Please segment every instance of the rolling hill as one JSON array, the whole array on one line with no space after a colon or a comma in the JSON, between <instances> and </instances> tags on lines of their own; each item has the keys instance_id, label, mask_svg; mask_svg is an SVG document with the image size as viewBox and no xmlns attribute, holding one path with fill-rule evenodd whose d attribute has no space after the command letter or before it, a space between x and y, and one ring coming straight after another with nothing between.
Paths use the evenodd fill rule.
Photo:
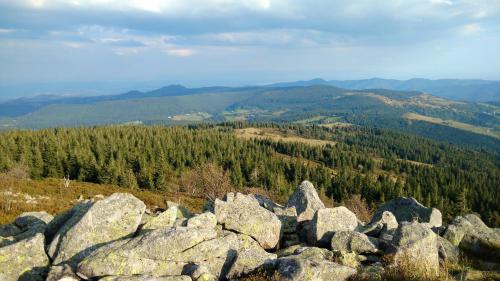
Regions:
<instances>
[{"instance_id":1,"label":"rolling hill","mask_svg":"<svg viewBox=\"0 0 500 281\"><path fill-rule=\"evenodd\" d=\"M279 85L272 87L241 87L237 88L223 87L189 88L177 85L172 85L148 92L133 91L118 95L90 97L40 97L14 100L0 104L0 127L4 129L87 126L103 124L145 123L150 124L183 124L201 122L247 121L274 121L326 125L339 122L366 126L390 128L428 137L447 142L476 146L500 151L500 121L498 115L500 108L497 103L476 103L446 99L418 91L407 91L380 89L370 90L350 90L327 85L293 86Z\"/></svg>"}]
</instances>

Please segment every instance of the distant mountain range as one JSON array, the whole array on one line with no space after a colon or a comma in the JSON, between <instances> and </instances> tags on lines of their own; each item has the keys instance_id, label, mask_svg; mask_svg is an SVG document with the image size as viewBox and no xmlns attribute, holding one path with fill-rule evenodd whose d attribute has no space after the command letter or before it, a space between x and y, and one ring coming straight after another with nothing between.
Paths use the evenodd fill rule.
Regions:
<instances>
[{"instance_id":1,"label":"distant mountain range","mask_svg":"<svg viewBox=\"0 0 500 281\"><path fill-rule=\"evenodd\" d=\"M274 87L305 86L318 85L328 85L348 89L362 90L365 89L384 89L410 91L422 91L437 96L449 99L469 101L479 102L500 101L500 81L476 80L444 79L437 80L421 79L400 80L373 78L372 79L356 80L330 80L316 79L305 81L301 81L282 83L276 83L269 86Z\"/></svg>"},{"instance_id":2,"label":"distant mountain range","mask_svg":"<svg viewBox=\"0 0 500 281\"><path fill-rule=\"evenodd\" d=\"M258 121L291 122L331 126L351 124L395 129L444 141L483 147L500 151L500 106L498 102L482 103L452 100L429 94L429 91L380 89L387 85L397 85L397 87L409 87L421 83L430 85L438 82L427 80L415 80L403 81L375 79L352 81L328 81L317 79L314 80L275 84L263 86L186 88L180 85L173 85L146 92L132 91L117 95L86 97L74 97L40 96L32 98L23 98L0 103L0 129L23 128L39 128L69 126L86 126L104 124L144 123L149 124L185 124L201 122L244 121ZM448 86L462 84L472 86L475 82L478 88L491 85L485 82L477 81L448 80ZM377 89L355 89L364 87Z\"/></svg>"}]
</instances>

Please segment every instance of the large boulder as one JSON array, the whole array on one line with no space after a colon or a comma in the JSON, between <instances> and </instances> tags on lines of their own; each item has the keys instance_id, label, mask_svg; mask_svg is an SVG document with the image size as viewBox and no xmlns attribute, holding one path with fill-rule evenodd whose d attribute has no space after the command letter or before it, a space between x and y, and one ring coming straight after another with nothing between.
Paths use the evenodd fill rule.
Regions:
<instances>
[{"instance_id":1,"label":"large boulder","mask_svg":"<svg viewBox=\"0 0 500 281\"><path fill-rule=\"evenodd\" d=\"M54 264L58 264L64 262L75 264L96 249L104 244L124 237L135 233L141 221L141 217L145 210L145 204L131 194L116 193L108 197L91 205L76 209L68 219L64 223L55 235L49 246L48 253L52 259Z\"/></svg>"},{"instance_id":2,"label":"large boulder","mask_svg":"<svg viewBox=\"0 0 500 281\"><path fill-rule=\"evenodd\" d=\"M439 261L437 235L426 225L415 222L411 223L407 222L403 222L399 226L394 236L393 243L397 249L393 259L397 265L405 267L409 270L411 270L422 276L436 276L439 272Z\"/></svg>"},{"instance_id":3,"label":"large boulder","mask_svg":"<svg viewBox=\"0 0 500 281\"><path fill-rule=\"evenodd\" d=\"M337 252L353 252L357 254L374 254L379 252L379 251L376 245L377 243L376 239L372 238L371 239L367 236L365 234L354 231L337 231L331 240L331 245L332 251Z\"/></svg>"},{"instance_id":4,"label":"large boulder","mask_svg":"<svg viewBox=\"0 0 500 281\"><path fill-rule=\"evenodd\" d=\"M412 198L399 197L389 201L382 205L374 214L371 222L373 222L381 220L385 211L391 212L396 218L398 222L412 222L416 220L421 223L426 223L430 227L440 227L442 224L442 214L438 209L434 208L428 208L419 203L416 199Z\"/></svg>"},{"instance_id":5,"label":"large boulder","mask_svg":"<svg viewBox=\"0 0 500 281\"><path fill-rule=\"evenodd\" d=\"M361 232L369 236L379 237L382 232L387 233L392 235L398 227L398 223L396 218L391 212L387 211L383 211L377 218L373 218L369 224L365 226L363 226Z\"/></svg>"},{"instance_id":6,"label":"large boulder","mask_svg":"<svg viewBox=\"0 0 500 281\"><path fill-rule=\"evenodd\" d=\"M25 212L18 216L13 223L5 225L0 227L0 247L4 246L9 245L18 241L24 240L32 237L39 233L44 233L47 227L47 223L49 223L53 218L53 216L45 212Z\"/></svg>"},{"instance_id":7,"label":"large boulder","mask_svg":"<svg viewBox=\"0 0 500 281\"><path fill-rule=\"evenodd\" d=\"M325 208L324 204L320 199L318 195L316 190L311 182L307 181L303 181L300 185L295 191L289 199L286 206L289 207L295 207L297 214L297 221L300 222L310 220L312 219L317 210Z\"/></svg>"},{"instance_id":8,"label":"large boulder","mask_svg":"<svg viewBox=\"0 0 500 281\"><path fill-rule=\"evenodd\" d=\"M49 260L44 249L44 236L40 232L31 237L0 248L0 280L5 281L44 281L48 270Z\"/></svg>"},{"instance_id":9,"label":"large boulder","mask_svg":"<svg viewBox=\"0 0 500 281\"><path fill-rule=\"evenodd\" d=\"M456 217L453 221L447 228L443 236L446 239L456 246L458 246L466 253L473 256L485 259L493 259L500 260L500 232L496 229L490 228L477 216L473 214L468 214L468 215Z\"/></svg>"},{"instance_id":10,"label":"large boulder","mask_svg":"<svg viewBox=\"0 0 500 281\"><path fill-rule=\"evenodd\" d=\"M277 269L280 280L313 281L340 281L347 280L356 273L355 269L350 267L344 266L336 263L331 260L333 255L326 249L304 247L296 250L294 254L283 257L277 260Z\"/></svg>"},{"instance_id":11,"label":"large boulder","mask_svg":"<svg viewBox=\"0 0 500 281\"><path fill-rule=\"evenodd\" d=\"M228 279L232 279L249 274L259 269L267 267L272 267L278 255L274 254L268 253L263 249L260 246L254 239L249 236L240 234L238 236L238 243L239 243L236 257L234 262L230 270L226 276Z\"/></svg>"},{"instance_id":12,"label":"large boulder","mask_svg":"<svg viewBox=\"0 0 500 281\"><path fill-rule=\"evenodd\" d=\"M142 227L141 231L148 231L161 228L169 227L173 227L176 221L178 212L178 208L177 206L173 206L168 208L168 209L156 216L149 218L147 221Z\"/></svg>"},{"instance_id":13,"label":"large boulder","mask_svg":"<svg viewBox=\"0 0 500 281\"><path fill-rule=\"evenodd\" d=\"M349 210L345 207L341 206L342 207L318 209L310 223L310 231L308 236L309 244L329 247L332 238L335 233L339 231L352 231L357 229L359 225L359 221L354 213Z\"/></svg>"},{"instance_id":14,"label":"large boulder","mask_svg":"<svg viewBox=\"0 0 500 281\"><path fill-rule=\"evenodd\" d=\"M213 240L217 236L217 232L213 229L204 229L181 227L176 228L166 228L150 231L131 239L125 239L114 242L99 249L80 262L78 266L78 273L89 278L109 275L113 276L128 275L153 275L157 276L166 275L181 275L183 267L191 261L188 260L183 263L179 255L186 255L186 251L191 251L197 245L205 241ZM204 253L200 251L197 255L201 259Z\"/></svg>"},{"instance_id":15,"label":"large boulder","mask_svg":"<svg viewBox=\"0 0 500 281\"><path fill-rule=\"evenodd\" d=\"M257 200L248 196L238 193L228 193L226 196L226 202L216 199L215 204L215 213L218 223L223 225L225 229L232 230L242 234L248 235L252 237L265 249L272 249L278 244L280 236L281 222L275 214L260 206Z\"/></svg>"},{"instance_id":16,"label":"large boulder","mask_svg":"<svg viewBox=\"0 0 500 281\"><path fill-rule=\"evenodd\" d=\"M212 213L208 212L204 212L206 213L199 214L187 220L187 225L188 227L207 228L214 228L217 224L217 220L216 216Z\"/></svg>"},{"instance_id":17,"label":"large boulder","mask_svg":"<svg viewBox=\"0 0 500 281\"><path fill-rule=\"evenodd\" d=\"M439 257L442 261L451 262L456 262L458 261L460 252L459 253L459 248L451 243L451 242L440 236L437 236L438 240L438 249Z\"/></svg>"}]
</instances>

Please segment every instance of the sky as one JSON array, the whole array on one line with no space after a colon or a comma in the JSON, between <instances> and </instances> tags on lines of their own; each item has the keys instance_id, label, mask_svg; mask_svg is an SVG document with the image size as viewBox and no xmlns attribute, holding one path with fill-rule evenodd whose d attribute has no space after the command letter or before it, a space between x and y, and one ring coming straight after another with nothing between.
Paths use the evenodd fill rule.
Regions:
<instances>
[{"instance_id":1,"label":"sky","mask_svg":"<svg viewBox=\"0 0 500 281\"><path fill-rule=\"evenodd\" d=\"M68 89L72 87L77 91L116 91L130 87L143 88L159 86L166 83L178 83L190 86L215 85L244 85L320 78L341 80L378 77L398 79L421 78L467 78L500 80L500 0L339 0L53 0L0 0L0 95L25 94L41 89Z\"/></svg>"}]
</instances>

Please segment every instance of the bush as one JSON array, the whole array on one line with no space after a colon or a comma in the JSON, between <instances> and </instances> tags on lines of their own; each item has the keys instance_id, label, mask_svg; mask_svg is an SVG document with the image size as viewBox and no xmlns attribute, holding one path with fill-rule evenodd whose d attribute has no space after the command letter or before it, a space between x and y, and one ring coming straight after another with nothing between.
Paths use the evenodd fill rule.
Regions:
<instances>
[{"instance_id":1,"label":"bush","mask_svg":"<svg viewBox=\"0 0 500 281\"><path fill-rule=\"evenodd\" d=\"M208 201L213 201L217 198L221 198L228 192L235 190L230 181L229 173L225 171L220 167L212 163L205 163L189 171L182 174L180 181L180 192L186 192L194 196L205 197Z\"/></svg>"},{"instance_id":2,"label":"bush","mask_svg":"<svg viewBox=\"0 0 500 281\"><path fill-rule=\"evenodd\" d=\"M343 202L343 205L354 213L355 213L358 219L365 223L370 221L372 216L373 212L364 199L361 198L361 195L357 194L353 194L351 197Z\"/></svg>"}]
</instances>

